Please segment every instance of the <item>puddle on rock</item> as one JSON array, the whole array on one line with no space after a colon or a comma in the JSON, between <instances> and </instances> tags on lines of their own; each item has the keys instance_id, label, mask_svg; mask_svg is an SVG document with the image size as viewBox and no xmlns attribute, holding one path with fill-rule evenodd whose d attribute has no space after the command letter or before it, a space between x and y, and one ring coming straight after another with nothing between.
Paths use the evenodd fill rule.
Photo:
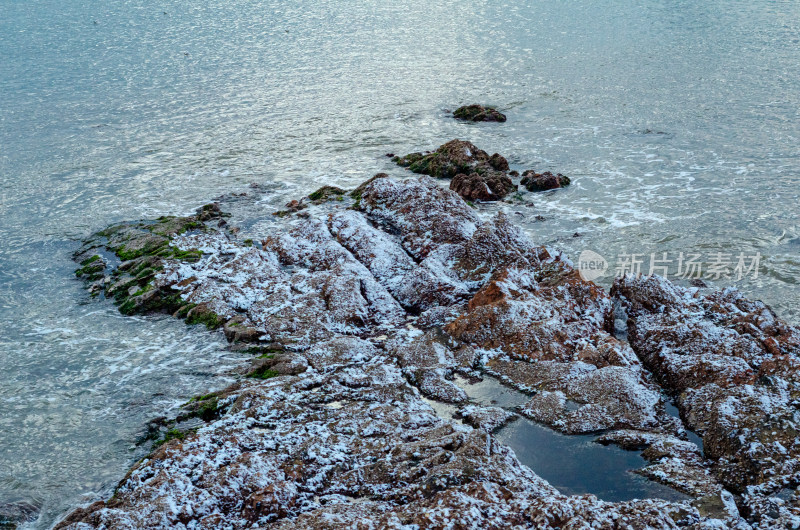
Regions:
<instances>
[{"instance_id":1,"label":"puddle on rock","mask_svg":"<svg viewBox=\"0 0 800 530\"><path fill-rule=\"evenodd\" d=\"M477 404L485 406L495 406L507 409L513 409L523 405L530 400L530 396L502 384L496 379L486 376L480 381L472 383L467 378L457 375L454 377L454 383L464 390L471 401Z\"/></svg>"},{"instance_id":2,"label":"puddle on rock","mask_svg":"<svg viewBox=\"0 0 800 530\"><path fill-rule=\"evenodd\" d=\"M647 498L657 498L672 501L689 500L688 496L636 474L632 471L649 464L637 451L628 451L612 445L607 446L594 442L596 435L565 435L523 417L519 417L495 434L496 438L513 449L518 459L561 492L569 495L592 494L603 500L613 502ZM475 404L513 409L527 402L530 397L506 386L486 375L481 382L471 384L466 378L456 376L455 381ZM450 418L456 407L431 403L440 415Z\"/></svg>"},{"instance_id":3,"label":"puddle on rock","mask_svg":"<svg viewBox=\"0 0 800 530\"><path fill-rule=\"evenodd\" d=\"M688 429L684 426L685 431L687 435L689 441L695 444L700 448L701 454L704 454L704 448L702 439L699 435L692 431ZM676 406L668 396L665 396L666 410L667 414L674 417L680 419L680 414L678 409Z\"/></svg>"},{"instance_id":4,"label":"puddle on rock","mask_svg":"<svg viewBox=\"0 0 800 530\"><path fill-rule=\"evenodd\" d=\"M625 450L613 445L605 446L594 442L595 435L564 435L521 417L496 433L497 439L514 450L518 459L564 494L575 495L590 493L603 500L613 502L647 498L656 498L674 501L688 500L689 497L671 488L651 481L631 471L649 464L638 452Z\"/></svg>"}]
</instances>

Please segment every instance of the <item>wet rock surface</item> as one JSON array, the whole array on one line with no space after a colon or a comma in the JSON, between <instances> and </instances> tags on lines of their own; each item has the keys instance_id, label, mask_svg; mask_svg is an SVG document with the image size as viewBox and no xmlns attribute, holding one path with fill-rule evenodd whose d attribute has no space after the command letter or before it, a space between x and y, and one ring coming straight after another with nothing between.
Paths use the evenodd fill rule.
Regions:
<instances>
[{"instance_id":1,"label":"wet rock surface","mask_svg":"<svg viewBox=\"0 0 800 530\"><path fill-rule=\"evenodd\" d=\"M126 223L97 234L76 256L89 289L113 298L123 312L167 311L190 322L222 328L234 348L252 350L254 361L239 383L225 391L193 400L185 410L200 426L167 435L152 455L136 465L109 500L73 511L60 528L248 528L253 527L330 528L361 523L363 527L699 528L791 524L798 519L796 498L784 493L797 487L795 413L797 360L800 332L782 322L766 307L732 290L701 296L658 279L620 279L610 295L580 277L560 252L533 244L504 214L483 217L454 192L425 176L400 181L380 173L352 192L331 189L278 219L275 230L262 241L240 240L218 207L204 207L194 216L150 223ZM641 452L649 464L637 473L688 494L694 501L639 500L610 503L589 495L564 496L522 464L495 436L518 414L566 434L595 435L595 441ZM529 395L515 411L472 403L456 380L459 374L489 374ZM491 157L462 141L441 152L463 156L458 163L426 161L430 174L448 173L460 163L489 165ZM630 345L612 336L615 300L627 307ZM426 399L450 405L461 422L437 415ZM687 428L702 434L705 452L686 439ZM681 418L668 414L666 393L676 398Z\"/></svg>"},{"instance_id":2,"label":"wet rock surface","mask_svg":"<svg viewBox=\"0 0 800 530\"><path fill-rule=\"evenodd\" d=\"M504 122L507 120L506 116L492 107L487 107L477 104L472 104L459 107L453 113L454 118L461 120L478 122L482 121L491 122Z\"/></svg>"},{"instance_id":3,"label":"wet rock surface","mask_svg":"<svg viewBox=\"0 0 800 530\"><path fill-rule=\"evenodd\" d=\"M683 288L658 277L624 277L616 281L612 292L627 307L629 335L632 347L657 377L665 389L677 396L677 405L688 426L703 437L704 451L715 477L729 490L741 496L740 506L757 522L768 527L790 520L797 522L798 508L776 500L773 496L786 488L795 489L800 477L800 438L796 429L798 417L798 355L800 351L800 331L782 321L763 303L749 300L732 288L702 296L696 288Z\"/></svg>"},{"instance_id":4,"label":"wet rock surface","mask_svg":"<svg viewBox=\"0 0 800 530\"><path fill-rule=\"evenodd\" d=\"M490 171L508 171L508 161L499 154L490 155L470 142L456 139L444 144L432 153L413 153L393 159L396 163L414 172L428 175L439 178L452 178L459 174L484 173Z\"/></svg>"},{"instance_id":5,"label":"wet rock surface","mask_svg":"<svg viewBox=\"0 0 800 530\"><path fill-rule=\"evenodd\" d=\"M517 185L510 179L519 177L519 171L511 170L507 159L497 153L490 155L470 142L456 139L443 144L434 152L415 152L401 157L396 156L391 159L399 165L405 167L413 172L424 174L438 178L451 178L450 188L467 201L497 201L517 190ZM554 174L550 172L537 173L531 169L523 172L520 184L529 191L535 192L556 189L568 186L571 182L569 178L561 174Z\"/></svg>"},{"instance_id":6,"label":"wet rock surface","mask_svg":"<svg viewBox=\"0 0 800 530\"><path fill-rule=\"evenodd\" d=\"M532 170L528 170L522 173L522 177L520 184L528 190L533 192L544 191L561 188L568 186L572 182L569 178L559 173L555 174L548 171L543 173L537 173Z\"/></svg>"},{"instance_id":7,"label":"wet rock surface","mask_svg":"<svg viewBox=\"0 0 800 530\"><path fill-rule=\"evenodd\" d=\"M477 173L472 173L468 175L462 173L457 175L451 180L450 189L454 191L466 200L477 201L493 201L501 199L517 189L509 177L502 172L496 171L488 171L483 174Z\"/></svg>"}]
</instances>

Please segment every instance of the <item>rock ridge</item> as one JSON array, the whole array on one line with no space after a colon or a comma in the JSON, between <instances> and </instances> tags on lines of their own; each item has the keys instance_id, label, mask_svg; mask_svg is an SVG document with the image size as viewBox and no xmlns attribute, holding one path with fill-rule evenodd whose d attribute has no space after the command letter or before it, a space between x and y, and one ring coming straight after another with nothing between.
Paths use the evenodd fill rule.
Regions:
<instances>
[{"instance_id":1,"label":"rock ridge","mask_svg":"<svg viewBox=\"0 0 800 530\"><path fill-rule=\"evenodd\" d=\"M583 279L560 252L533 243L503 213L485 217L428 175L401 180L380 174L352 192L321 193L313 203L279 217L276 230L261 241L240 240L218 205L205 206L193 216L117 225L92 236L76 255L89 291L112 298L126 314L160 311L223 330L234 347L257 354L245 378L227 391L200 399L191 410L205 420L199 429L168 441L132 469L111 498L71 512L57 528L330 528L344 526L371 528L521 527L536 528L767 528L800 523L797 497L784 494L798 485L795 391L800 332L776 317L767 307L730 289L702 296L658 278L620 278L610 293ZM599 434L599 442L641 451L650 464L637 472L692 496L691 503L652 499L609 504L591 495L564 496L520 462L492 433L509 419L502 410L475 409L453 378L456 373L493 376L532 395L518 413L566 434ZM614 303L627 308L630 343L618 340L613 333ZM438 416L426 399L458 405L467 424ZM687 427L703 435L703 451L685 438ZM678 399L680 418L669 415L665 393ZM476 165L499 163L471 150ZM449 174L460 167L434 166Z\"/></svg>"}]
</instances>

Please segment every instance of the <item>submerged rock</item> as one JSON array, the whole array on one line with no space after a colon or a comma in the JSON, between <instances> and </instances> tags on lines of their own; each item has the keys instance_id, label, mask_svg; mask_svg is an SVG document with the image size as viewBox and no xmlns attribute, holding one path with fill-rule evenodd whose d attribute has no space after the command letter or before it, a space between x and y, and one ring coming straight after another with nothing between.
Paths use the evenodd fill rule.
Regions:
<instances>
[{"instance_id":1,"label":"submerged rock","mask_svg":"<svg viewBox=\"0 0 800 530\"><path fill-rule=\"evenodd\" d=\"M0 505L0 528L12 530L23 524L32 522L36 517L39 511L38 507L26 501L8 502Z\"/></svg>"},{"instance_id":2,"label":"submerged rock","mask_svg":"<svg viewBox=\"0 0 800 530\"><path fill-rule=\"evenodd\" d=\"M522 180L519 182L529 191L535 192L561 188L568 186L571 182L569 178L561 174L554 174L548 171L540 174L532 170L528 170L522 173Z\"/></svg>"},{"instance_id":3,"label":"submerged rock","mask_svg":"<svg viewBox=\"0 0 800 530\"><path fill-rule=\"evenodd\" d=\"M506 116L498 111L493 107L487 107L476 104L461 106L453 112L454 118L461 120L470 121L503 122L507 120Z\"/></svg>"}]
</instances>

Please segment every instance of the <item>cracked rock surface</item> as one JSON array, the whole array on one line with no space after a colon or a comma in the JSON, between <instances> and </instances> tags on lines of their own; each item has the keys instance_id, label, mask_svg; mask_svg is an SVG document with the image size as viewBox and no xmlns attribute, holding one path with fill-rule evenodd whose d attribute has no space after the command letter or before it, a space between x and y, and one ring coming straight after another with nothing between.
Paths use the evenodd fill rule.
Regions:
<instances>
[{"instance_id":1,"label":"cracked rock surface","mask_svg":"<svg viewBox=\"0 0 800 530\"><path fill-rule=\"evenodd\" d=\"M623 278L610 294L580 277L560 252L533 244L504 214L483 217L456 194L425 175L402 181L380 174L351 193L324 194L302 209L282 215L264 241L241 241L213 207L190 218L173 218L167 230L156 223L132 224L98 234L78 254L91 289L111 297L128 313L167 312L223 331L234 346L260 352L248 376L203 406L203 426L165 443L132 469L111 498L73 511L60 523L59 528L507 528L738 528L800 525L797 497L785 494L797 486L796 385L800 332L777 318L767 307L730 290L702 296L658 278ZM688 494L692 501L674 502L654 499L609 503L590 495L564 496L518 461L513 451L492 436L518 413L566 434L598 434L597 442L639 451L650 464L636 472ZM489 374L531 397L516 411L472 404L454 376L458 373ZM612 335L615 300L627 307L630 345ZM452 404L463 423L437 416L429 400ZM492 164L488 155L470 150L468 164ZM667 395L677 398L680 419L667 414ZM686 439L686 428L703 435L703 450Z\"/></svg>"}]
</instances>

